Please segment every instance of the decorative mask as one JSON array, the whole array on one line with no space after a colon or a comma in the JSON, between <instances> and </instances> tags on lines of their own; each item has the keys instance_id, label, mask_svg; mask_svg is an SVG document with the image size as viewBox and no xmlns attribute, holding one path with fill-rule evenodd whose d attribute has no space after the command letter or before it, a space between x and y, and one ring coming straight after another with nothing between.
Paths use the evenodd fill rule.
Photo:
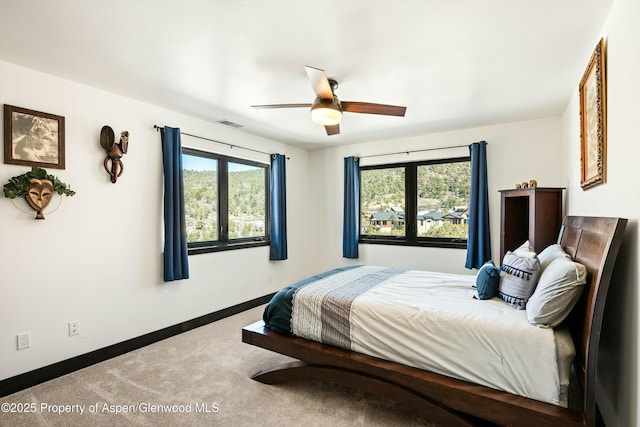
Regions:
<instances>
[{"instance_id":1,"label":"decorative mask","mask_svg":"<svg viewBox=\"0 0 640 427\"><path fill-rule=\"evenodd\" d=\"M52 182L49 180L44 179L42 180L33 178L29 180L30 184L27 188L27 195L25 198L28 204L37 212L36 219L45 219L43 211L50 202L53 195L54 190Z\"/></svg>"},{"instance_id":2,"label":"decorative mask","mask_svg":"<svg viewBox=\"0 0 640 427\"><path fill-rule=\"evenodd\" d=\"M113 129L110 127L105 125L101 130L100 139L100 143L103 149L106 151L107 155L103 163L105 169L111 177L111 182L116 183L118 177L122 175L124 168L121 158L127 153L129 138L129 132L125 131L121 132L121 136L118 143L115 142L115 137ZM109 167L109 162L111 162L111 167Z\"/></svg>"}]
</instances>

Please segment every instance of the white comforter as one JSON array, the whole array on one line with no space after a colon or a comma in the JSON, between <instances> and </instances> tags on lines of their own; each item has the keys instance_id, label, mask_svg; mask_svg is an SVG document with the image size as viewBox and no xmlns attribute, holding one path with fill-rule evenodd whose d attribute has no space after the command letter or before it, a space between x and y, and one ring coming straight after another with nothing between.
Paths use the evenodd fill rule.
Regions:
<instances>
[{"instance_id":1,"label":"white comforter","mask_svg":"<svg viewBox=\"0 0 640 427\"><path fill-rule=\"evenodd\" d=\"M352 350L464 380L553 404L563 404L554 330L534 327L527 322L525 311L515 310L497 298L482 301L472 298L475 275L457 275L420 271L408 271L392 277L354 299L350 313Z\"/></svg>"}]
</instances>

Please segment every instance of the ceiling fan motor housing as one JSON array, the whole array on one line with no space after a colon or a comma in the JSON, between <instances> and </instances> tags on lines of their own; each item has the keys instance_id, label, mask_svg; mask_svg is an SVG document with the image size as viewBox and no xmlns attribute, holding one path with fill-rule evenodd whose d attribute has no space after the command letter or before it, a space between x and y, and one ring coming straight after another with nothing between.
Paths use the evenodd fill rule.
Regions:
<instances>
[{"instance_id":1,"label":"ceiling fan motor housing","mask_svg":"<svg viewBox=\"0 0 640 427\"><path fill-rule=\"evenodd\" d=\"M334 93L333 99L324 99L317 96L311 108L311 117L313 122L326 126L337 125L340 121L342 116L342 110L340 102L337 96Z\"/></svg>"}]
</instances>

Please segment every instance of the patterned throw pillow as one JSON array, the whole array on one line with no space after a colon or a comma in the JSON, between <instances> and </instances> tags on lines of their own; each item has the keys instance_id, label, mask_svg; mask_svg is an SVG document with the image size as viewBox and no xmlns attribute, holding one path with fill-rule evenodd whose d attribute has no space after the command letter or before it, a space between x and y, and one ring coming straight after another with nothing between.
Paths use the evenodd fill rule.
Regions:
<instances>
[{"instance_id":1,"label":"patterned throw pillow","mask_svg":"<svg viewBox=\"0 0 640 427\"><path fill-rule=\"evenodd\" d=\"M529 240L527 240L519 247L512 251L516 254L523 257L535 257L536 255L535 251L531 245Z\"/></svg>"},{"instance_id":2,"label":"patterned throw pillow","mask_svg":"<svg viewBox=\"0 0 640 427\"><path fill-rule=\"evenodd\" d=\"M476 286L477 290L474 294L474 297L480 300L490 299L496 296L497 297L500 277L500 272L491 259L485 263L478 271L476 279Z\"/></svg>"},{"instance_id":3,"label":"patterned throw pillow","mask_svg":"<svg viewBox=\"0 0 640 427\"><path fill-rule=\"evenodd\" d=\"M540 273L540 263L537 257L523 257L509 251L504 257L500 270L499 297L507 303L518 310L525 310L527 302L535 290Z\"/></svg>"}]
</instances>

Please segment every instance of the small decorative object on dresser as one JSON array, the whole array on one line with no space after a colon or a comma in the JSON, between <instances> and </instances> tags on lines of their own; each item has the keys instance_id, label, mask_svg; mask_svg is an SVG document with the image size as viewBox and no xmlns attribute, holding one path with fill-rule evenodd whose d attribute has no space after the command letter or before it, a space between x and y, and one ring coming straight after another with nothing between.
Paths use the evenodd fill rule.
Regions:
<instances>
[{"instance_id":1,"label":"small decorative object on dresser","mask_svg":"<svg viewBox=\"0 0 640 427\"><path fill-rule=\"evenodd\" d=\"M129 132L127 131L122 131L119 142L115 144L115 138L113 129L108 126L103 126L100 135L100 143L103 149L107 152L107 156L102 164L111 177L111 182L116 183L118 177L122 175L124 168L121 158L127 153L128 146ZM111 166L109 169L108 162L111 161Z\"/></svg>"},{"instance_id":2,"label":"small decorative object on dresser","mask_svg":"<svg viewBox=\"0 0 640 427\"><path fill-rule=\"evenodd\" d=\"M529 181L529 187L534 188L538 187L537 186L537 180L533 179Z\"/></svg>"}]
</instances>

